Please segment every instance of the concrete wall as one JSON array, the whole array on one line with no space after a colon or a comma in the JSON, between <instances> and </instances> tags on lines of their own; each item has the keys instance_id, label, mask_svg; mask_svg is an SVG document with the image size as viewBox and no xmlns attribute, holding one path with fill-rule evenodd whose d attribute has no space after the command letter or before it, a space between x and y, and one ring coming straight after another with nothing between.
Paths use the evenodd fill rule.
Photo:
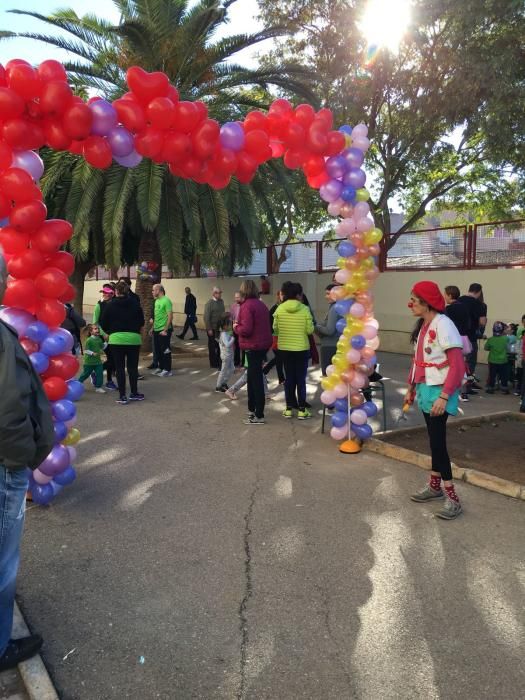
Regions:
<instances>
[{"instance_id":1,"label":"concrete wall","mask_svg":"<svg viewBox=\"0 0 525 700\"><path fill-rule=\"evenodd\" d=\"M376 316L381 324L381 351L407 353L411 352L408 337L414 322L407 305L411 288L417 280L432 279L443 288L450 284L457 285L463 294L471 282L480 282L483 286L485 299L488 306L488 329L495 320L518 323L525 312L525 270L518 268L508 269L431 271L427 272L399 271L382 273L374 285ZM226 308L232 302L234 292L239 288L241 277L220 279L212 278L164 280L165 292L173 300L176 324L183 324L184 288L189 285L197 299L200 326L204 305L211 294L212 287L217 284L222 288ZM273 303L274 295L284 280L298 281L302 284L317 317L322 320L326 306L323 289L332 281L332 274L294 273L272 275L271 280L271 294L262 298L270 307ZM99 297L98 291L103 282L89 281L85 284L84 313L89 317ZM485 362L485 354L481 353L480 360Z\"/></svg>"}]
</instances>

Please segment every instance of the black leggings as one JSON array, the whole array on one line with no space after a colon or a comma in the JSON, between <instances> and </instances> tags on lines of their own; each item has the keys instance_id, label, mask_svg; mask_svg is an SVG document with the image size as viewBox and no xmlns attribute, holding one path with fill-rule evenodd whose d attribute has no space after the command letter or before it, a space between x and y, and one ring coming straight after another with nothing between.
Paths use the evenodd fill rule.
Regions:
<instances>
[{"instance_id":1,"label":"black leggings","mask_svg":"<svg viewBox=\"0 0 525 700\"><path fill-rule=\"evenodd\" d=\"M129 378L130 388L132 394L138 394L138 367L139 361L140 345L112 345L111 348L112 355L115 366L115 370L119 392L120 396L126 396L126 365Z\"/></svg>"},{"instance_id":2,"label":"black leggings","mask_svg":"<svg viewBox=\"0 0 525 700\"><path fill-rule=\"evenodd\" d=\"M439 416L432 416L428 413L423 412L427 427L430 443L432 466L432 471L440 473L443 480L448 481L452 480L452 474L450 458L447 450L446 437L446 425L449 414L446 412Z\"/></svg>"}]
</instances>

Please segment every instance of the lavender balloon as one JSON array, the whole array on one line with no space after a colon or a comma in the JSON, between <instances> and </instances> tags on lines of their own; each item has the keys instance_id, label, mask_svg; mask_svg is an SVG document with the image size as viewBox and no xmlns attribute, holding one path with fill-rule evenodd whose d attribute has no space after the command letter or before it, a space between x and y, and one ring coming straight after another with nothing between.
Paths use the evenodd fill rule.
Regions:
<instances>
[{"instance_id":1,"label":"lavender balloon","mask_svg":"<svg viewBox=\"0 0 525 700\"><path fill-rule=\"evenodd\" d=\"M55 445L44 461L39 465L38 469L45 475L53 477L66 469L69 464L69 453L65 446L59 445Z\"/></svg>"},{"instance_id":2,"label":"lavender balloon","mask_svg":"<svg viewBox=\"0 0 525 700\"><path fill-rule=\"evenodd\" d=\"M35 342L40 344L49 334L49 329L47 325L40 321L34 321L30 323L25 332L26 337Z\"/></svg>"},{"instance_id":3,"label":"lavender balloon","mask_svg":"<svg viewBox=\"0 0 525 700\"><path fill-rule=\"evenodd\" d=\"M349 168L358 169L363 164L364 158L363 152L357 148L351 147L342 152L342 154Z\"/></svg>"},{"instance_id":4,"label":"lavender balloon","mask_svg":"<svg viewBox=\"0 0 525 700\"><path fill-rule=\"evenodd\" d=\"M47 370L49 366L49 356L39 351L29 354L29 358L31 362L33 367L38 374L41 374Z\"/></svg>"},{"instance_id":5,"label":"lavender balloon","mask_svg":"<svg viewBox=\"0 0 525 700\"><path fill-rule=\"evenodd\" d=\"M107 135L117 124L117 113L113 106L105 100L101 99L90 103L88 106L93 115L93 121L91 131L92 134L102 136Z\"/></svg>"},{"instance_id":6,"label":"lavender balloon","mask_svg":"<svg viewBox=\"0 0 525 700\"><path fill-rule=\"evenodd\" d=\"M142 156L133 149L130 154L122 157L115 155L115 161L124 167L128 167L133 168L137 166L142 160Z\"/></svg>"},{"instance_id":7,"label":"lavender balloon","mask_svg":"<svg viewBox=\"0 0 525 700\"><path fill-rule=\"evenodd\" d=\"M15 329L20 337L26 336L28 327L35 319L31 314L21 309L6 307L0 307L0 319Z\"/></svg>"},{"instance_id":8,"label":"lavender balloon","mask_svg":"<svg viewBox=\"0 0 525 700\"><path fill-rule=\"evenodd\" d=\"M237 152L243 148L245 141L245 135L242 126L236 122L227 122L220 128L220 142L223 147Z\"/></svg>"},{"instance_id":9,"label":"lavender balloon","mask_svg":"<svg viewBox=\"0 0 525 700\"><path fill-rule=\"evenodd\" d=\"M323 200L327 202L332 202L336 200L340 197L343 187L342 182L336 179L331 179L320 187L320 195Z\"/></svg>"},{"instance_id":10,"label":"lavender balloon","mask_svg":"<svg viewBox=\"0 0 525 700\"><path fill-rule=\"evenodd\" d=\"M44 163L38 154L30 150L24 151L15 151L14 153L11 167L21 168L31 175L34 181L38 181L42 176L44 172Z\"/></svg>"},{"instance_id":11,"label":"lavender balloon","mask_svg":"<svg viewBox=\"0 0 525 700\"><path fill-rule=\"evenodd\" d=\"M70 445L69 444L66 448L68 451L69 456L69 460L71 464L75 462L77 458L77 452L76 448Z\"/></svg>"},{"instance_id":12,"label":"lavender balloon","mask_svg":"<svg viewBox=\"0 0 525 700\"><path fill-rule=\"evenodd\" d=\"M109 131L107 139L114 156L123 157L129 156L134 149L134 139L130 132L124 126L117 126Z\"/></svg>"},{"instance_id":13,"label":"lavender balloon","mask_svg":"<svg viewBox=\"0 0 525 700\"><path fill-rule=\"evenodd\" d=\"M366 175L364 171L359 168L354 168L345 174L343 178L343 184L346 186L350 186L357 190L365 186L366 179Z\"/></svg>"},{"instance_id":14,"label":"lavender balloon","mask_svg":"<svg viewBox=\"0 0 525 700\"><path fill-rule=\"evenodd\" d=\"M60 486L64 486L68 485L73 482L76 478L76 471L73 466L69 465L63 472L59 474L54 477L54 482Z\"/></svg>"},{"instance_id":15,"label":"lavender balloon","mask_svg":"<svg viewBox=\"0 0 525 700\"><path fill-rule=\"evenodd\" d=\"M341 178L347 172L348 166L345 159L341 156L334 156L329 158L326 162L326 171L331 178Z\"/></svg>"}]
</instances>

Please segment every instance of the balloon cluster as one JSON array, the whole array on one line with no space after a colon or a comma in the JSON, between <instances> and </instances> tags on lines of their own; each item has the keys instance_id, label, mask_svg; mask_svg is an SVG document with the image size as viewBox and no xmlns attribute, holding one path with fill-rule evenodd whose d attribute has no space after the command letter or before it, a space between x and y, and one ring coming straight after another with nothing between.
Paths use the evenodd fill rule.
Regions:
<instances>
[{"instance_id":1,"label":"balloon cluster","mask_svg":"<svg viewBox=\"0 0 525 700\"><path fill-rule=\"evenodd\" d=\"M347 147L340 155L327 159L324 170L329 178L320 188L320 195L328 203L328 212L339 219L336 229L337 236L342 239L338 247L339 255L335 280L338 284L330 293L339 317L336 327L340 335L337 345L337 351L321 383L323 388L321 402L336 409L332 417L331 436L337 440L357 438L365 440L372 436L372 429L367 420L378 413L374 402L364 400L363 390L368 387L370 374L374 371L379 344L378 331L379 325L373 314L373 299L370 287L379 273L374 258L378 256L382 232L374 226L367 201L369 194L365 188L366 176L361 167L369 143L366 125L360 124L353 128L344 125L341 129L347 141Z\"/></svg>"},{"instance_id":2,"label":"balloon cluster","mask_svg":"<svg viewBox=\"0 0 525 700\"><path fill-rule=\"evenodd\" d=\"M159 280L159 276L156 271L158 267L158 263L152 261L148 262L144 261L136 267L136 272L137 278L146 281L155 282Z\"/></svg>"}]
</instances>

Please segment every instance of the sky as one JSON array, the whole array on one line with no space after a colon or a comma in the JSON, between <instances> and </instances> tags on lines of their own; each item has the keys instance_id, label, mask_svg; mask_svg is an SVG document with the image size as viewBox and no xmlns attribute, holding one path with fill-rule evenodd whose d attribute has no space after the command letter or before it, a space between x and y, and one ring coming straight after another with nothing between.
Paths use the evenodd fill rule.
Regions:
<instances>
[{"instance_id":1,"label":"sky","mask_svg":"<svg viewBox=\"0 0 525 700\"><path fill-rule=\"evenodd\" d=\"M14 8L21 10L34 11L47 15L60 8L73 8L80 17L87 11L113 21L118 21L118 14L110 0L40 0L0 0L0 29L12 31L50 34L53 30L49 25L29 17L11 14L7 10ZM59 48L32 40L19 38L0 41L0 63L4 64L12 58L22 58L36 64L48 59L64 60L68 55ZM255 19L258 12L256 0L239 0L231 6L229 13L230 22L225 29L223 35L257 31L260 27ZM251 67L256 64L255 53L264 49L264 44L260 44L256 51L240 52L235 60Z\"/></svg>"}]
</instances>

